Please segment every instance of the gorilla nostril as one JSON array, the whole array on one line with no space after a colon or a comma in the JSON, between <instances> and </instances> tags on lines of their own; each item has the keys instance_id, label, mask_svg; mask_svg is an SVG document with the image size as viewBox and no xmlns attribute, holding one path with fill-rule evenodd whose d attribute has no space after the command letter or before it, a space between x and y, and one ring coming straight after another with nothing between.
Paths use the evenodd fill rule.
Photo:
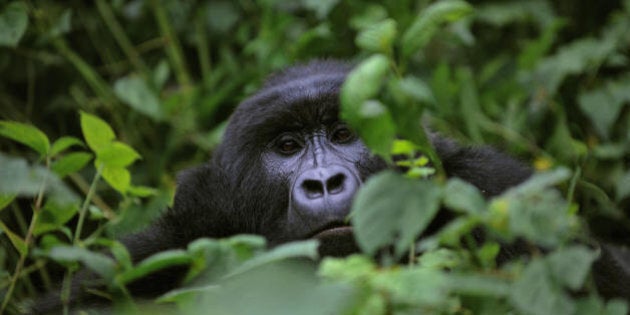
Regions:
<instances>
[{"instance_id":1,"label":"gorilla nostril","mask_svg":"<svg viewBox=\"0 0 630 315\"><path fill-rule=\"evenodd\" d=\"M304 180L303 184L302 182L302 187L306 194L309 199L313 199L321 197L324 195L324 189L323 184L321 181L315 180Z\"/></svg>"},{"instance_id":2,"label":"gorilla nostril","mask_svg":"<svg viewBox=\"0 0 630 315\"><path fill-rule=\"evenodd\" d=\"M342 192L344 188L344 182L346 178L346 176L345 175L340 173L332 177L326 181L326 185L327 191L331 194L336 194Z\"/></svg>"}]
</instances>

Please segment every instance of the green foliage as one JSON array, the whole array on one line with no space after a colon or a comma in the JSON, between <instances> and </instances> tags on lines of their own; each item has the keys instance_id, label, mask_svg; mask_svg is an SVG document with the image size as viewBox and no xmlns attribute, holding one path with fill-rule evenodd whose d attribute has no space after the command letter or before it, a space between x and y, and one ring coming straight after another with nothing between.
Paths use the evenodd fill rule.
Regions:
<instances>
[{"instance_id":1,"label":"green foliage","mask_svg":"<svg viewBox=\"0 0 630 315\"><path fill-rule=\"evenodd\" d=\"M627 314L628 301L601 299L594 287L590 269L599 252L582 244L592 238L619 243L618 235L630 235L630 100L629 61L630 1L611 1L594 9L589 1L476 1L474 7L463 1L278 1L96 1L94 7L56 1L12 1L0 6L0 239L0 290L3 300L0 313L19 314L23 301L38 294L33 283L52 289L49 268L55 261L65 267L67 281L81 264L96 273L121 313L145 313L156 309L135 303L125 289L130 281L173 265L188 269L183 285L152 302L164 313L163 303L171 303L173 313L260 314L366 314ZM341 90L341 114L373 152L403 171L382 173L368 180L357 196L350 219L362 253L344 258L317 258L315 241L294 242L267 250L264 238L246 235L193 241L187 248L159 253L134 264L125 248L113 238L142 228L168 207L174 191L175 171L203 162L219 142L230 110L259 86L267 73L295 62L331 56L357 62ZM525 183L487 201L475 187L458 179L447 179L424 126L470 144L494 144L530 163L539 172ZM498 265L496 259L518 239L529 252ZM435 231L427 228L442 207L450 210L454 219ZM473 237L481 227L486 233L482 241Z\"/></svg>"}]
</instances>

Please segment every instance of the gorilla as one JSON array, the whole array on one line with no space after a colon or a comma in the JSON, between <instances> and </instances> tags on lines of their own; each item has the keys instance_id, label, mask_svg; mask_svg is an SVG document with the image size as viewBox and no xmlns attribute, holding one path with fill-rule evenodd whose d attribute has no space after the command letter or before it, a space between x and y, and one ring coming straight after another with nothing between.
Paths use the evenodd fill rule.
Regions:
<instances>
[{"instance_id":1,"label":"gorilla","mask_svg":"<svg viewBox=\"0 0 630 315\"><path fill-rule=\"evenodd\" d=\"M222 142L216 149L208 163L183 172L180 176L173 206L156 222L146 230L122 239L135 261L139 261L159 251L185 247L191 241L201 237L220 238L244 233L263 235L271 246L295 240L314 238L320 239L320 254L325 255L343 256L358 250L353 238L347 219L355 193L369 177L387 167L384 161L371 153L349 126L339 119L339 91L352 66L344 62L329 60L319 60L292 67L270 76L261 89L239 105L231 117ZM528 166L489 147L463 147L448 139L432 134L431 140L448 176L460 178L474 185L487 197L495 196L527 179L533 172ZM154 296L176 286L184 274L184 268L172 268L165 272L158 272L131 284L129 290L137 296ZM80 281L75 279L72 296L80 296ZM446 220L440 216L435 220Z\"/></svg>"}]
</instances>

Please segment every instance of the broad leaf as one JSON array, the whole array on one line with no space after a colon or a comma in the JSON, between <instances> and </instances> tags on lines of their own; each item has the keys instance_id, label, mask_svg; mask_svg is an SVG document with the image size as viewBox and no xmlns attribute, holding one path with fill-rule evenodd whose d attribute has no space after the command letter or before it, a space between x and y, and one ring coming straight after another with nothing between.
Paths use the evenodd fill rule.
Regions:
<instances>
[{"instance_id":1,"label":"broad leaf","mask_svg":"<svg viewBox=\"0 0 630 315\"><path fill-rule=\"evenodd\" d=\"M117 168L125 168L141 157L134 149L127 145L121 142L115 141L105 146L98 153L98 157L99 161L103 163L106 167Z\"/></svg>"},{"instance_id":2,"label":"broad leaf","mask_svg":"<svg viewBox=\"0 0 630 315\"><path fill-rule=\"evenodd\" d=\"M56 173L60 178L62 178L70 174L78 171L84 168L87 164L92 158L92 154L85 152L75 152L64 156L53 163L51 167L52 171Z\"/></svg>"},{"instance_id":3,"label":"broad leaf","mask_svg":"<svg viewBox=\"0 0 630 315\"><path fill-rule=\"evenodd\" d=\"M359 33L356 39L356 43L359 47L372 52L383 53L387 53L391 52L392 46L397 34L396 25L396 21L391 19L387 19L367 27Z\"/></svg>"},{"instance_id":4,"label":"broad leaf","mask_svg":"<svg viewBox=\"0 0 630 315\"><path fill-rule=\"evenodd\" d=\"M438 212L441 195L441 188L431 181L424 181L412 180L392 172L385 172L371 178L359 192L352 208L351 218L358 244L368 254L373 254L380 248L389 244L395 244L395 252L397 256L401 255L409 248Z\"/></svg>"},{"instance_id":5,"label":"broad leaf","mask_svg":"<svg viewBox=\"0 0 630 315\"><path fill-rule=\"evenodd\" d=\"M48 200L44 206L36 223L34 230L34 235L40 235L47 232L56 230L64 226L64 224L70 220L78 212L79 208L78 203L72 204L59 204Z\"/></svg>"},{"instance_id":6,"label":"broad leaf","mask_svg":"<svg viewBox=\"0 0 630 315\"><path fill-rule=\"evenodd\" d=\"M115 134L111 127L103 120L93 115L83 112L80 113L81 128L85 139L89 147L98 154L101 150L110 145L115 138Z\"/></svg>"},{"instance_id":7,"label":"broad leaf","mask_svg":"<svg viewBox=\"0 0 630 315\"><path fill-rule=\"evenodd\" d=\"M0 135L16 141L28 146L37 152L43 157L48 153L50 146L47 136L41 131L35 127L30 125L11 121L0 121Z\"/></svg>"}]
</instances>

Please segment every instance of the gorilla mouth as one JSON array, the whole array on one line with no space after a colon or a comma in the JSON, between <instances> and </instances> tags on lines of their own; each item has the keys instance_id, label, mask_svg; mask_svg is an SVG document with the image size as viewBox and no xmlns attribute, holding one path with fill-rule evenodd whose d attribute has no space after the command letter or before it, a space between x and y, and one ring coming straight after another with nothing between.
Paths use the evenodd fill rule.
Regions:
<instances>
[{"instance_id":1,"label":"gorilla mouth","mask_svg":"<svg viewBox=\"0 0 630 315\"><path fill-rule=\"evenodd\" d=\"M321 239L331 237L341 236L352 235L352 227L346 223L338 222L334 222L329 224L328 224L322 228L317 230L312 233L309 238Z\"/></svg>"}]
</instances>

